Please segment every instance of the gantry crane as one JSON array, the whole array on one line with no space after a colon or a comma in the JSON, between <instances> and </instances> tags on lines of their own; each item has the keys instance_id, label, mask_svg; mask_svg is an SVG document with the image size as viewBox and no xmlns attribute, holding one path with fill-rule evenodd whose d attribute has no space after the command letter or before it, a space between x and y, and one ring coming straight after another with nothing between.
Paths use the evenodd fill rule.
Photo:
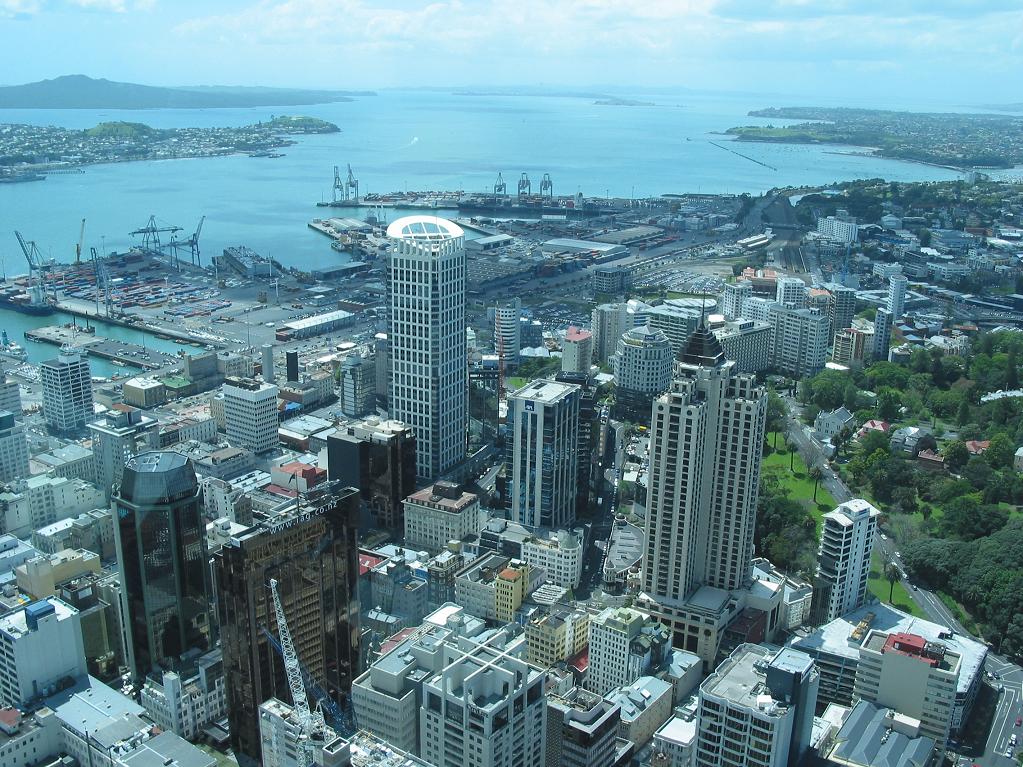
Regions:
<instances>
[{"instance_id":1,"label":"gantry crane","mask_svg":"<svg viewBox=\"0 0 1023 767\"><path fill-rule=\"evenodd\" d=\"M520 177L517 190L518 198L521 199L530 195L531 191L531 184L527 173L523 172Z\"/></svg>"},{"instance_id":2,"label":"gantry crane","mask_svg":"<svg viewBox=\"0 0 1023 767\"><path fill-rule=\"evenodd\" d=\"M332 189L332 201L334 204L347 200L347 189L340 175L339 166L335 165L333 168L334 174Z\"/></svg>"},{"instance_id":3,"label":"gantry crane","mask_svg":"<svg viewBox=\"0 0 1023 767\"><path fill-rule=\"evenodd\" d=\"M100 294L102 290L104 298L105 313L107 317L110 317L112 312L112 305L109 276L106 269L104 258L99 256L95 247L90 247L90 254L93 264L96 294L96 306L97 316L99 313Z\"/></svg>"},{"instance_id":4,"label":"gantry crane","mask_svg":"<svg viewBox=\"0 0 1023 767\"><path fill-rule=\"evenodd\" d=\"M177 252L179 248L189 247L191 262L193 266L200 266L200 261L199 238L205 219L203 215L200 219L195 231L184 240L178 240L174 234L171 240L166 246L172 249L175 255L175 260L177 260Z\"/></svg>"},{"instance_id":5,"label":"gantry crane","mask_svg":"<svg viewBox=\"0 0 1023 767\"><path fill-rule=\"evenodd\" d=\"M45 263L35 241L26 241L20 232L15 231L16 237L29 265L29 276L31 303L38 306L45 305L46 285L46 272L54 266L53 260Z\"/></svg>"},{"instance_id":6,"label":"gantry crane","mask_svg":"<svg viewBox=\"0 0 1023 767\"><path fill-rule=\"evenodd\" d=\"M506 183L503 179L502 173L500 171L494 186L494 196L501 196L506 195L507 191Z\"/></svg>"},{"instance_id":7,"label":"gantry crane","mask_svg":"<svg viewBox=\"0 0 1023 767\"><path fill-rule=\"evenodd\" d=\"M326 742L327 729L321 708L311 710L300 664L287 622L278 589L277 579L270 579L269 584L272 597L281 649L281 653L292 698L293 710L299 729L299 764L303 767L310 767L314 762L315 745Z\"/></svg>"},{"instance_id":8,"label":"gantry crane","mask_svg":"<svg viewBox=\"0 0 1023 767\"><path fill-rule=\"evenodd\" d=\"M549 173L545 173L542 179L540 189L540 194L542 199L553 199L553 184Z\"/></svg>"},{"instance_id":9,"label":"gantry crane","mask_svg":"<svg viewBox=\"0 0 1023 767\"><path fill-rule=\"evenodd\" d=\"M346 199L352 199L353 202L358 203L359 195L359 181L355 178L354 173L350 164L348 164L347 167L348 174L346 184ZM347 190L354 190L354 196L349 197Z\"/></svg>"}]
</instances>

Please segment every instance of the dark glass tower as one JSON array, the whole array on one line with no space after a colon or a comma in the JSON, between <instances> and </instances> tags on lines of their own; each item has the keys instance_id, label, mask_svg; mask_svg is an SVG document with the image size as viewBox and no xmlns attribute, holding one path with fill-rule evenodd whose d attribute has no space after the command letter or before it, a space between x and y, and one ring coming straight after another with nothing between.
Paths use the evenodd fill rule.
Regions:
<instances>
[{"instance_id":1,"label":"dark glass tower","mask_svg":"<svg viewBox=\"0 0 1023 767\"><path fill-rule=\"evenodd\" d=\"M335 702L343 705L359 667L358 549L356 541L359 491L331 481L296 499L296 508L257 523L231 539L214 557L214 572L225 673L232 749L242 767L260 764L261 752L258 706L273 696L289 702L291 695L281 655L274 645L279 636L269 584L270 579L277 579L279 592L298 658L316 685Z\"/></svg>"},{"instance_id":2,"label":"dark glass tower","mask_svg":"<svg viewBox=\"0 0 1023 767\"><path fill-rule=\"evenodd\" d=\"M192 648L208 650L213 641L205 527L202 517L200 489L190 459L176 452L145 452L129 459L124 467L122 479L113 496L116 513L115 542L122 580L128 664L135 679L141 681L153 668L179 669L181 655Z\"/></svg>"}]
</instances>

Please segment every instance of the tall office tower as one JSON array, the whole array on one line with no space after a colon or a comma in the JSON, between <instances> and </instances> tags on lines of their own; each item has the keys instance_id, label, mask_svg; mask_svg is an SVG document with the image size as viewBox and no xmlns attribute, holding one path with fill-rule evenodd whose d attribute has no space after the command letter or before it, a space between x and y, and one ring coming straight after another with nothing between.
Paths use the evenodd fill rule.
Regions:
<instances>
[{"instance_id":1,"label":"tall office tower","mask_svg":"<svg viewBox=\"0 0 1023 767\"><path fill-rule=\"evenodd\" d=\"M807 297L806 283L801 279L797 277L778 277L776 291L776 301L786 308L800 309L806 307Z\"/></svg>"},{"instance_id":2,"label":"tall office tower","mask_svg":"<svg viewBox=\"0 0 1023 767\"><path fill-rule=\"evenodd\" d=\"M267 452L277 447L279 443L278 431L280 422L277 408L278 386L250 379L229 378L222 387L226 436L232 446L248 449L257 454Z\"/></svg>"},{"instance_id":3,"label":"tall office tower","mask_svg":"<svg viewBox=\"0 0 1023 767\"><path fill-rule=\"evenodd\" d=\"M612 359L615 384L615 396L616 416L644 424L649 423L651 404L654 397L669 388L672 376L672 347L664 332L645 326L626 330L619 339L616 352Z\"/></svg>"},{"instance_id":4,"label":"tall office tower","mask_svg":"<svg viewBox=\"0 0 1023 767\"><path fill-rule=\"evenodd\" d=\"M73 432L83 427L93 416L93 395L90 368L86 357L77 351L62 349L57 358L43 362L40 367L42 390L42 404L45 421L50 428L62 433Z\"/></svg>"},{"instance_id":5,"label":"tall office tower","mask_svg":"<svg viewBox=\"0 0 1023 767\"><path fill-rule=\"evenodd\" d=\"M6 375L5 360L0 357L0 410L11 412L16 419L20 419L23 413L20 396L20 386L18 382L12 379L8 380Z\"/></svg>"},{"instance_id":6,"label":"tall office tower","mask_svg":"<svg viewBox=\"0 0 1023 767\"><path fill-rule=\"evenodd\" d=\"M828 343L829 321L826 316L817 311L809 309L788 309L776 306L770 312L770 322L773 328L771 349L772 365L779 373L795 378L803 378L812 376L821 371L826 364Z\"/></svg>"},{"instance_id":7,"label":"tall office tower","mask_svg":"<svg viewBox=\"0 0 1023 767\"><path fill-rule=\"evenodd\" d=\"M589 626L589 667L586 683L587 688L602 696L617 687L624 687L639 677L650 672L662 663L671 648L670 632L666 626L642 612L629 608L607 608L591 620Z\"/></svg>"},{"instance_id":8,"label":"tall office tower","mask_svg":"<svg viewBox=\"0 0 1023 767\"><path fill-rule=\"evenodd\" d=\"M520 334L521 328L521 301L518 297L497 302L494 308L494 350L506 367L515 367L518 363L520 350L522 346Z\"/></svg>"},{"instance_id":9,"label":"tall office tower","mask_svg":"<svg viewBox=\"0 0 1023 767\"><path fill-rule=\"evenodd\" d=\"M884 308L879 308L875 316L874 325L873 348L873 358L876 360L887 360L889 347L891 342L892 320L892 316L890 311Z\"/></svg>"},{"instance_id":10,"label":"tall office tower","mask_svg":"<svg viewBox=\"0 0 1023 767\"><path fill-rule=\"evenodd\" d=\"M890 275L889 282L888 298L887 309L891 316L892 322L897 322L902 319L905 309L906 296L908 287L908 279L900 273Z\"/></svg>"},{"instance_id":11,"label":"tall office tower","mask_svg":"<svg viewBox=\"0 0 1023 767\"><path fill-rule=\"evenodd\" d=\"M386 231L392 243L390 258L390 343L392 376L389 413L391 417L411 426L416 434L417 477L424 481L435 480L454 468L464 459L466 446L468 379L465 312L466 268L463 230L451 221L428 216L412 216L395 220Z\"/></svg>"},{"instance_id":12,"label":"tall office tower","mask_svg":"<svg viewBox=\"0 0 1023 767\"><path fill-rule=\"evenodd\" d=\"M467 767L534 767L543 763L546 716L545 674L522 659L487 643L463 640L445 667L427 677L422 686L422 705L420 709L420 757L435 765L463 765Z\"/></svg>"},{"instance_id":13,"label":"tall office tower","mask_svg":"<svg viewBox=\"0 0 1023 767\"><path fill-rule=\"evenodd\" d=\"M709 664L714 657L728 599L725 592L744 588L750 583L753 542L767 404L766 389L757 385L755 375L735 373L735 362L727 361L715 336L702 325L694 334L676 366L676 378L670 390L653 401L648 499L647 548L643 564L643 588L656 606L658 616L673 628L676 646L698 653ZM718 596L694 601L690 599L705 586Z\"/></svg>"},{"instance_id":14,"label":"tall office tower","mask_svg":"<svg viewBox=\"0 0 1023 767\"><path fill-rule=\"evenodd\" d=\"M812 624L821 625L844 615L862 605L866 597L873 545L880 512L864 499L851 499L823 516L823 525L818 554L812 611Z\"/></svg>"},{"instance_id":15,"label":"tall office tower","mask_svg":"<svg viewBox=\"0 0 1023 767\"><path fill-rule=\"evenodd\" d=\"M695 764L701 767L796 767L807 754L810 746L820 675L810 655L789 648L773 651L759 645L745 644L740 646L701 684L698 696L698 726Z\"/></svg>"},{"instance_id":16,"label":"tall office tower","mask_svg":"<svg viewBox=\"0 0 1023 767\"><path fill-rule=\"evenodd\" d=\"M6 411L0 410L0 482L8 482L18 479L29 479L29 449L24 427L16 422L13 413Z\"/></svg>"},{"instance_id":17,"label":"tall office tower","mask_svg":"<svg viewBox=\"0 0 1023 767\"><path fill-rule=\"evenodd\" d=\"M589 331L570 326L566 334L563 345L561 368L563 372L572 373L588 373L592 362L593 346L593 334Z\"/></svg>"},{"instance_id":18,"label":"tall office tower","mask_svg":"<svg viewBox=\"0 0 1023 767\"><path fill-rule=\"evenodd\" d=\"M600 432L600 412L597 406L597 386L587 373L567 373L563 371L554 377L557 382L579 385L579 425L577 443L577 475L576 518L587 515L593 486L598 475L598 466L599 456L597 452Z\"/></svg>"},{"instance_id":19,"label":"tall office tower","mask_svg":"<svg viewBox=\"0 0 1023 767\"><path fill-rule=\"evenodd\" d=\"M24 708L31 702L38 701L47 695L47 689L68 678L77 679L86 675L87 666L83 642L79 611L57 598L51 597L19 607L0 618L0 680L0 708Z\"/></svg>"},{"instance_id":20,"label":"tall office tower","mask_svg":"<svg viewBox=\"0 0 1023 767\"><path fill-rule=\"evenodd\" d=\"M647 315L647 324L650 329L656 331L662 331L668 339L672 349L672 353L676 356L680 355L685 348L689 338L701 323L702 310L686 306L681 306L665 303L652 308Z\"/></svg>"},{"instance_id":21,"label":"tall office tower","mask_svg":"<svg viewBox=\"0 0 1023 767\"><path fill-rule=\"evenodd\" d=\"M381 528L403 530L403 500L415 491L417 439L412 428L402 423L373 417L345 425L327 438L327 467L329 479L339 481L346 487L358 488L362 505L371 516L371 522Z\"/></svg>"},{"instance_id":22,"label":"tall office tower","mask_svg":"<svg viewBox=\"0 0 1023 767\"><path fill-rule=\"evenodd\" d=\"M616 750L615 745L621 709L620 705L576 686L563 695L555 694L548 695L545 755L544 767L608 767L615 763Z\"/></svg>"},{"instance_id":23,"label":"tall office tower","mask_svg":"<svg viewBox=\"0 0 1023 767\"><path fill-rule=\"evenodd\" d=\"M832 340L838 331L851 327L855 316L856 298L856 293L854 289L838 285L829 285L828 289L831 294L828 305L830 325L829 334Z\"/></svg>"},{"instance_id":24,"label":"tall office tower","mask_svg":"<svg viewBox=\"0 0 1023 767\"><path fill-rule=\"evenodd\" d=\"M289 382L297 382L300 380L299 359L298 351L290 350L286 352L286 380Z\"/></svg>"},{"instance_id":25,"label":"tall office tower","mask_svg":"<svg viewBox=\"0 0 1023 767\"><path fill-rule=\"evenodd\" d=\"M126 657L133 676L139 683L154 669L178 670L181 666L181 655L192 649L206 650L212 647L216 635L212 625L206 533L201 509L203 497L190 460L179 453L150 451L129 458L124 468L120 485L115 488L112 501L115 512L114 540L122 582L122 614L125 618Z\"/></svg>"},{"instance_id":26,"label":"tall office tower","mask_svg":"<svg viewBox=\"0 0 1023 767\"><path fill-rule=\"evenodd\" d=\"M595 361L599 364L605 364L615 352L618 339L623 332L632 326L632 321L628 312L628 305L624 303L605 303L597 306L593 309L591 319L591 328L593 335L593 350Z\"/></svg>"},{"instance_id":27,"label":"tall office tower","mask_svg":"<svg viewBox=\"0 0 1023 767\"><path fill-rule=\"evenodd\" d=\"M269 384L274 384L276 380L276 376L274 364L274 349L273 344L262 344L262 377L264 381Z\"/></svg>"},{"instance_id":28,"label":"tall office tower","mask_svg":"<svg viewBox=\"0 0 1023 767\"><path fill-rule=\"evenodd\" d=\"M860 646L853 696L879 706L889 707L899 713L919 720L921 733L933 739L943 748L949 736L959 676L964 668L964 657L944 643L930 641L919 635L907 632L888 633L872 628Z\"/></svg>"},{"instance_id":29,"label":"tall office tower","mask_svg":"<svg viewBox=\"0 0 1023 767\"><path fill-rule=\"evenodd\" d=\"M782 307L778 302L773 299L758 297L751 297L744 301L743 308L744 315L742 319L747 319L756 322L770 322L772 312Z\"/></svg>"},{"instance_id":30,"label":"tall office tower","mask_svg":"<svg viewBox=\"0 0 1023 767\"><path fill-rule=\"evenodd\" d=\"M370 357L365 357L360 354L352 354L345 358L341 365L339 387L341 391L340 403L341 411L348 417L362 417L375 412L377 403L376 388L376 361Z\"/></svg>"},{"instance_id":31,"label":"tall office tower","mask_svg":"<svg viewBox=\"0 0 1023 767\"><path fill-rule=\"evenodd\" d=\"M741 317L745 317L744 313L745 303L753 294L753 284L748 280L741 280L734 283L727 283L724 287L721 300L722 306L722 312L727 320L734 320Z\"/></svg>"},{"instance_id":32,"label":"tall office tower","mask_svg":"<svg viewBox=\"0 0 1023 767\"><path fill-rule=\"evenodd\" d=\"M89 423L88 427L92 440L96 474L96 483L109 497L115 484L120 483L124 465L130 457L142 452L159 448L159 422L145 415L141 410L122 405L107 411L99 420Z\"/></svg>"},{"instance_id":33,"label":"tall office tower","mask_svg":"<svg viewBox=\"0 0 1023 767\"><path fill-rule=\"evenodd\" d=\"M511 477L509 484L509 502L512 520L531 527L562 528L574 524L576 509L580 386L546 380L540 380L526 385L508 396L508 418Z\"/></svg>"},{"instance_id":34,"label":"tall office tower","mask_svg":"<svg viewBox=\"0 0 1023 767\"><path fill-rule=\"evenodd\" d=\"M593 292L598 295L619 296L629 291L632 281L631 271L626 267L605 265L596 267L593 272L592 285Z\"/></svg>"},{"instance_id":35,"label":"tall office tower","mask_svg":"<svg viewBox=\"0 0 1023 767\"><path fill-rule=\"evenodd\" d=\"M257 524L233 537L213 557L232 747L242 767L260 764L259 705L271 697L291 699L283 659L265 632L278 636L269 579L277 579L279 593L299 661L335 703L348 693L358 665L359 615L357 594L358 556L356 532L358 493L331 481L296 499L296 507Z\"/></svg>"}]
</instances>

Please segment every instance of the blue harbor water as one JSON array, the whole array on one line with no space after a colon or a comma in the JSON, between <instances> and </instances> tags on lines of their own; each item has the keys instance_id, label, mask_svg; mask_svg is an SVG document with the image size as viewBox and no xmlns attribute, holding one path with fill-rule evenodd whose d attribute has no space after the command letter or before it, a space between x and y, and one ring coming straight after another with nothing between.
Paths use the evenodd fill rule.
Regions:
<instances>
[{"instance_id":1,"label":"blue harbor water","mask_svg":"<svg viewBox=\"0 0 1023 767\"><path fill-rule=\"evenodd\" d=\"M87 218L86 247L124 248L131 244L128 232L143 225L150 215L191 232L202 215L207 216L201 239L204 263L227 245L244 244L300 269L345 260L346 256L331 249L326 238L306 227L310 218L332 214L314 203L330 198L333 165L353 165L362 193L421 190L478 192L491 189L499 171L513 190L520 173L528 171L536 192L543 173L551 173L555 194L634 197L687 192L720 193L761 193L771 188L875 177L906 181L952 179L959 175L943 168L851 154L862 150L844 147L744 143L740 150L777 171L713 146L731 140L719 134L734 125L786 122L746 117L747 110L769 104L762 97L695 94L643 97L656 106L597 106L588 98L465 95L436 91L387 91L348 103L272 109L118 111L114 110L0 110L0 121L84 128L109 120L139 121L161 128L242 125L269 118L275 111L319 117L339 124L341 133L298 137L282 158L221 157L87 166L81 175L54 175L40 182L0 185L0 257L8 274L24 273L25 264L12 233L15 228L38 243L44 254L65 262L72 257L81 219Z\"/></svg>"}]
</instances>

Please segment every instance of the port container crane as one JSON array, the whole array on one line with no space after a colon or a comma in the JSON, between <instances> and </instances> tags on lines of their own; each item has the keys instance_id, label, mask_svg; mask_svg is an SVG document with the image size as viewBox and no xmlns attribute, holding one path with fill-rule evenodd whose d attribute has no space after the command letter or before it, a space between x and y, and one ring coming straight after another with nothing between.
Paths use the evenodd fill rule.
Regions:
<instances>
[{"instance_id":1,"label":"port container crane","mask_svg":"<svg viewBox=\"0 0 1023 767\"><path fill-rule=\"evenodd\" d=\"M355 177L350 163L347 166L348 173L346 185L346 190L354 190L354 196L350 198L356 203L358 203L359 195L359 182ZM349 198L346 193L346 199L350 199Z\"/></svg>"},{"instance_id":2,"label":"port container crane","mask_svg":"<svg viewBox=\"0 0 1023 767\"><path fill-rule=\"evenodd\" d=\"M16 237L29 265L29 280L31 287L31 294L32 303L38 305L45 303L46 285L46 272L54 266L52 259L48 262L44 261L35 241L27 241L19 231L15 231Z\"/></svg>"},{"instance_id":3,"label":"port container crane","mask_svg":"<svg viewBox=\"0 0 1023 767\"><path fill-rule=\"evenodd\" d=\"M171 247L174 252L175 265L178 266L176 249L173 245L176 233L182 231L182 227L172 225L168 226L158 226L155 215L151 215L145 226L129 233L131 237L142 236L141 249L151 255L164 255L164 247ZM170 234L173 240L165 246L161 240L161 234Z\"/></svg>"},{"instance_id":4,"label":"port container crane","mask_svg":"<svg viewBox=\"0 0 1023 767\"><path fill-rule=\"evenodd\" d=\"M518 184L517 193L520 200L531 195L531 184L527 173L523 172L520 177Z\"/></svg>"},{"instance_id":5,"label":"port container crane","mask_svg":"<svg viewBox=\"0 0 1023 767\"><path fill-rule=\"evenodd\" d=\"M337 202L347 201L348 197L347 188L342 180L340 175L339 166L335 165L333 169L334 171L334 176L332 190L332 202L336 204Z\"/></svg>"},{"instance_id":6,"label":"port container crane","mask_svg":"<svg viewBox=\"0 0 1023 767\"><path fill-rule=\"evenodd\" d=\"M545 173L543 176L540 187L540 192L541 198L549 200L553 199L553 184L549 173Z\"/></svg>"},{"instance_id":7,"label":"port container crane","mask_svg":"<svg viewBox=\"0 0 1023 767\"><path fill-rule=\"evenodd\" d=\"M75 265L80 264L82 251L83 249L86 220L84 217L81 221L80 232L75 254Z\"/></svg>"},{"instance_id":8,"label":"port container crane","mask_svg":"<svg viewBox=\"0 0 1023 767\"><path fill-rule=\"evenodd\" d=\"M502 173L500 171L494 186L494 195L496 196L507 195L507 190L506 183L503 179Z\"/></svg>"},{"instance_id":9,"label":"port container crane","mask_svg":"<svg viewBox=\"0 0 1023 767\"><path fill-rule=\"evenodd\" d=\"M200 219L195 231L184 240L179 240L173 235L168 247L173 248L176 259L178 248L189 247L192 266L196 266L200 265L199 237L206 217L202 216Z\"/></svg>"}]
</instances>

